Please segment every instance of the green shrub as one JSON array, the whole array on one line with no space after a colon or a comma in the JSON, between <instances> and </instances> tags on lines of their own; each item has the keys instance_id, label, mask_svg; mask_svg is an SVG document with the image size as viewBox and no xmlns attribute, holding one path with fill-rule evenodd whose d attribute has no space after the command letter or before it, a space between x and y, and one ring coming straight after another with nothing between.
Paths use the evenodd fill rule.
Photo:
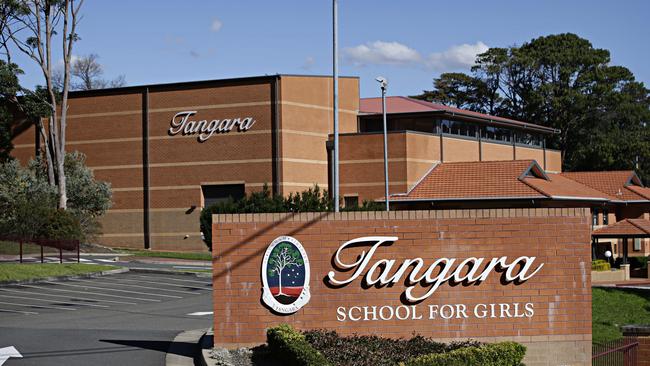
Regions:
<instances>
[{"instance_id":1,"label":"green shrub","mask_svg":"<svg viewBox=\"0 0 650 366\"><path fill-rule=\"evenodd\" d=\"M327 359L334 365L377 366L392 366L418 356L433 353L441 353L468 346L477 346L481 344L473 341L451 343L451 344L440 343L418 335L408 339L394 339L375 336L357 335L341 337L336 331L313 330L304 332L307 341L315 348L324 354Z\"/></svg>"},{"instance_id":2,"label":"green shrub","mask_svg":"<svg viewBox=\"0 0 650 366\"><path fill-rule=\"evenodd\" d=\"M609 263L605 260L599 259L600 260L596 260L592 261L591 268L594 271L607 271L611 270L611 267Z\"/></svg>"},{"instance_id":3,"label":"green shrub","mask_svg":"<svg viewBox=\"0 0 650 366\"><path fill-rule=\"evenodd\" d=\"M646 269L648 265L648 257L644 256L631 256L627 258L631 266L631 269Z\"/></svg>"},{"instance_id":4,"label":"green shrub","mask_svg":"<svg viewBox=\"0 0 650 366\"><path fill-rule=\"evenodd\" d=\"M259 213L318 212L327 212L333 210L332 200L329 198L327 190L323 190L317 185L304 191L297 193L292 193L285 197L278 195L273 195L269 187L265 184L261 191L254 192L238 200L230 199L211 205L202 209L200 217L200 227L203 234L203 240L210 250L212 246L212 214ZM384 204L370 201L365 201L359 206L346 207L341 211L374 211L383 210Z\"/></svg>"},{"instance_id":5,"label":"green shrub","mask_svg":"<svg viewBox=\"0 0 650 366\"><path fill-rule=\"evenodd\" d=\"M405 366L520 366L525 355L526 347L514 342L501 342L503 343L487 344L475 347L469 347L458 349L444 353L437 353L420 356L412 359L403 364Z\"/></svg>"},{"instance_id":6,"label":"green shrub","mask_svg":"<svg viewBox=\"0 0 650 366\"><path fill-rule=\"evenodd\" d=\"M293 366L325 366L329 364L326 358L317 350L310 345L303 334L297 331L287 324L282 324L278 326L267 330L267 343L272 353L278 360L282 361L282 365Z\"/></svg>"},{"instance_id":7,"label":"green shrub","mask_svg":"<svg viewBox=\"0 0 650 366\"><path fill-rule=\"evenodd\" d=\"M82 228L76 217L71 213L69 211L57 209L50 209L46 217L46 221L42 231L38 236L42 238L57 240L81 240L84 236Z\"/></svg>"}]
</instances>

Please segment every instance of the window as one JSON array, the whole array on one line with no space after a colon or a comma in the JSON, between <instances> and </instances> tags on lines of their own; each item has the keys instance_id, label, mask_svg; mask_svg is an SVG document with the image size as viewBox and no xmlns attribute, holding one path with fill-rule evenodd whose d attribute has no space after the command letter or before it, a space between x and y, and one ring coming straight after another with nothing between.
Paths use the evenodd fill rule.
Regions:
<instances>
[{"instance_id":1,"label":"window","mask_svg":"<svg viewBox=\"0 0 650 366\"><path fill-rule=\"evenodd\" d=\"M538 147L542 147L543 144L541 136L538 135L525 132L517 132L515 135L516 139L515 140L517 144L527 145L532 146Z\"/></svg>"},{"instance_id":2,"label":"window","mask_svg":"<svg viewBox=\"0 0 650 366\"><path fill-rule=\"evenodd\" d=\"M409 118L402 117L388 116L387 121L387 131L407 131L405 130L429 133L436 133L436 119L431 117ZM363 133L366 132L383 132L383 119L380 117L371 117L359 118L359 132Z\"/></svg>"},{"instance_id":3,"label":"window","mask_svg":"<svg viewBox=\"0 0 650 366\"><path fill-rule=\"evenodd\" d=\"M511 131L507 129L503 128L496 127L490 126L484 126L481 131L481 135L483 139L502 142L512 142Z\"/></svg>"},{"instance_id":4,"label":"window","mask_svg":"<svg viewBox=\"0 0 650 366\"><path fill-rule=\"evenodd\" d=\"M245 184L225 184L223 185L202 185L201 188L203 196L203 203L205 208L213 204L226 201L230 198L236 200L243 198L245 195Z\"/></svg>"},{"instance_id":5,"label":"window","mask_svg":"<svg viewBox=\"0 0 650 366\"><path fill-rule=\"evenodd\" d=\"M598 224L598 209L592 209L592 226L597 226Z\"/></svg>"},{"instance_id":6,"label":"window","mask_svg":"<svg viewBox=\"0 0 650 366\"><path fill-rule=\"evenodd\" d=\"M477 137L477 129L476 125L469 123L460 121L442 120L440 122L440 128L442 133L447 134L469 137Z\"/></svg>"},{"instance_id":7,"label":"window","mask_svg":"<svg viewBox=\"0 0 650 366\"><path fill-rule=\"evenodd\" d=\"M603 225L608 225L608 210L604 209L603 212Z\"/></svg>"},{"instance_id":8,"label":"window","mask_svg":"<svg viewBox=\"0 0 650 366\"><path fill-rule=\"evenodd\" d=\"M634 239L633 250L636 251L641 251L641 240L640 238L636 238Z\"/></svg>"},{"instance_id":9,"label":"window","mask_svg":"<svg viewBox=\"0 0 650 366\"><path fill-rule=\"evenodd\" d=\"M359 201L358 196L345 196L344 199L344 203L345 207L357 207Z\"/></svg>"}]
</instances>

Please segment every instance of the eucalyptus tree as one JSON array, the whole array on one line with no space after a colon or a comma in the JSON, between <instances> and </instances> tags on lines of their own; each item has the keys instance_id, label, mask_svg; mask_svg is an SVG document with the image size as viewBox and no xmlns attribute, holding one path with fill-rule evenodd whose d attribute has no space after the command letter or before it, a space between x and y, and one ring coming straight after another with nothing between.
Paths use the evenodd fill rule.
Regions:
<instances>
[{"instance_id":1,"label":"eucalyptus tree","mask_svg":"<svg viewBox=\"0 0 650 366\"><path fill-rule=\"evenodd\" d=\"M70 90L71 66L74 45L79 39L77 28L81 19L80 12L84 0L3 0L0 9L0 40L1 46L9 63L14 52L21 52L36 63L40 70L44 81L43 91L44 101L48 108L48 112L45 124L38 118L37 127L44 144L43 154L47 163L48 183L57 187L59 208L66 209L68 200L66 178L64 166L66 153L66 134L68 106L68 94ZM60 62L63 66L63 78L60 91L55 82L55 71Z\"/></svg>"}]
</instances>

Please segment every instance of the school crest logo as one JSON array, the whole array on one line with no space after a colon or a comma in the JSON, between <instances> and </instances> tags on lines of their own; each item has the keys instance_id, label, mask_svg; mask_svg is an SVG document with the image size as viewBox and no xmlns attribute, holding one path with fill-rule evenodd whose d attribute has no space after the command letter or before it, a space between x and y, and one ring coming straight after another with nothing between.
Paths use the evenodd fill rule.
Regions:
<instances>
[{"instance_id":1,"label":"school crest logo","mask_svg":"<svg viewBox=\"0 0 650 366\"><path fill-rule=\"evenodd\" d=\"M291 236L280 236L270 244L265 253L262 264L261 271L263 286L262 300L268 307L281 314L292 314L308 303L310 296L309 288L310 268L307 254L300 242Z\"/></svg>"}]
</instances>

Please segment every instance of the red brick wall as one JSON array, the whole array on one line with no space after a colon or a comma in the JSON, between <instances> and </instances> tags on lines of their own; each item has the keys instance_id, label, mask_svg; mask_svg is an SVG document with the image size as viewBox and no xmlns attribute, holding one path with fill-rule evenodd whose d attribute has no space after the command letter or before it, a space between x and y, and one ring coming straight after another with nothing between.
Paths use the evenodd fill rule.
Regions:
<instances>
[{"instance_id":1,"label":"red brick wall","mask_svg":"<svg viewBox=\"0 0 650 366\"><path fill-rule=\"evenodd\" d=\"M543 364L550 348L564 347L580 354L569 360L560 360L568 364L587 364L591 337L591 287L589 273L590 248L589 213L584 209L505 209L489 210L367 212L328 214L311 213L294 215L278 214L214 215L213 219L214 261L214 321L215 343L235 345L263 343L266 328L282 323L289 323L300 329L328 328L343 334L375 334L391 337L410 337L413 332L443 340L475 338L488 341L504 339L511 339L525 343L550 342L529 349L529 360ZM468 286L443 284L432 296L416 306L425 319L408 320L337 322L337 307L401 305L400 295L405 288L401 282L392 287L362 289L360 278L343 288L331 289L323 281L332 269L332 256L342 243L360 236L398 236L398 241L387 247L381 247L372 258L401 260L418 257L423 258L427 266L440 257L464 259L471 257L484 257L488 261L495 257L507 256L511 260L520 256L536 256L535 264L544 263L544 267L531 279L520 285L501 285L499 273L493 273L483 284ZM282 235L289 235L300 241L306 250L311 266L311 301L295 314L284 316L275 315L262 305L260 268L265 250L274 239ZM465 304L470 311L478 303L534 303L535 314L531 317L499 319L493 318L428 319L428 305ZM338 271L337 278L348 278Z\"/></svg>"}]
</instances>

